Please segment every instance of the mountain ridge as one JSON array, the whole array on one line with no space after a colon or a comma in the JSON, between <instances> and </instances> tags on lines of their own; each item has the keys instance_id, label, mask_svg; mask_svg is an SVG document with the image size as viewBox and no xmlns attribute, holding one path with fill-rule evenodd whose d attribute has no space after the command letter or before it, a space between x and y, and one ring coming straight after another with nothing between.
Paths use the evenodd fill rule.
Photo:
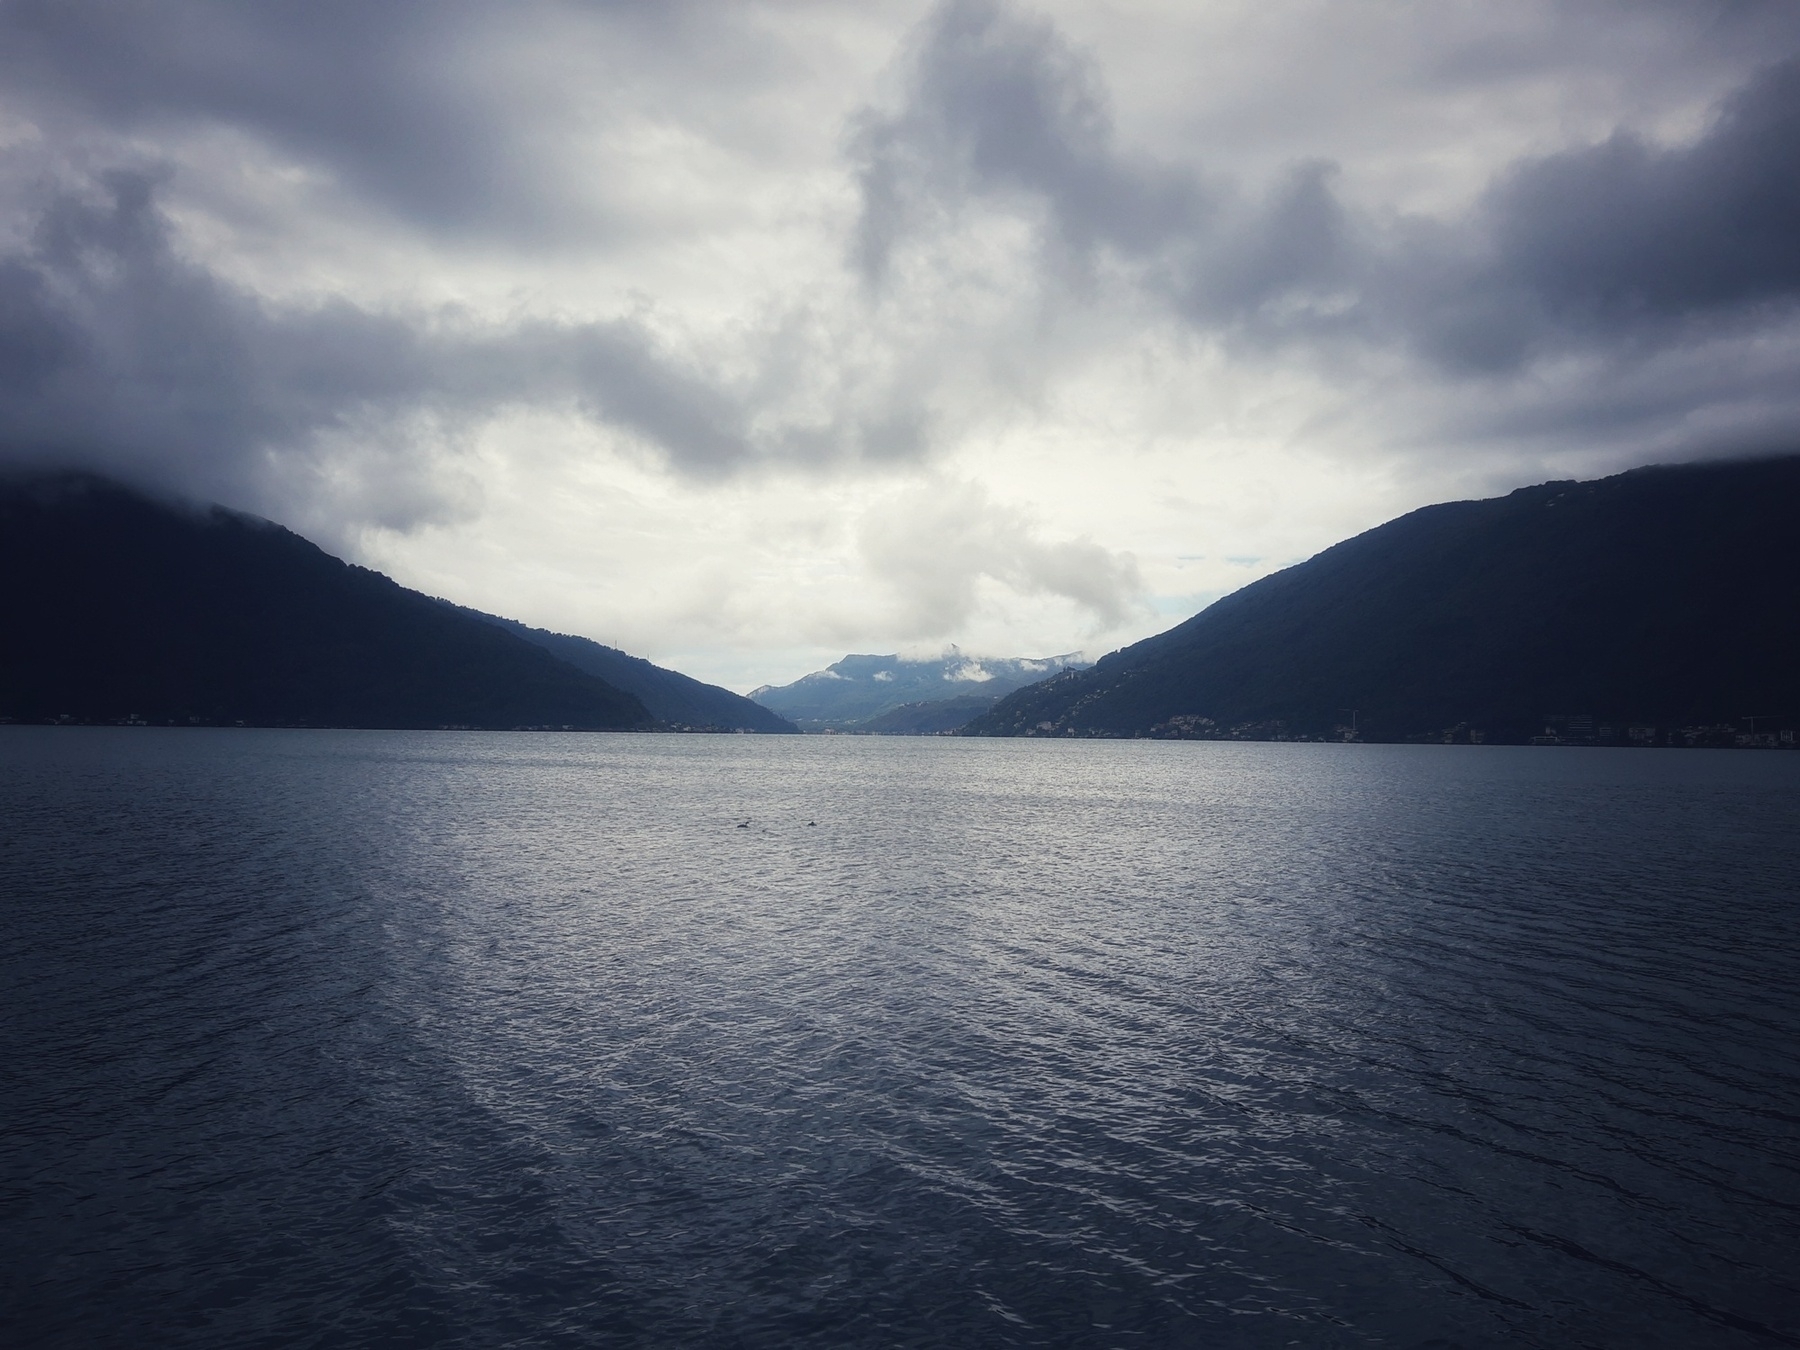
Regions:
<instances>
[{"instance_id":1,"label":"mountain ridge","mask_svg":"<svg viewBox=\"0 0 1800 1350\"><path fill-rule=\"evenodd\" d=\"M659 720L636 694L583 669L494 619L401 586L382 574L337 558L279 524L222 506L162 499L94 473L14 470L0 476L0 638L0 718L17 721L150 722L161 724L414 728L648 730Z\"/></svg>"},{"instance_id":2,"label":"mountain ridge","mask_svg":"<svg viewBox=\"0 0 1800 1350\"><path fill-rule=\"evenodd\" d=\"M1644 468L1600 480L1540 483L1497 498L1435 504L1404 515L1230 594L1173 629L1102 657L1089 671L1060 675L1008 696L962 729L963 734L1301 738L1424 739L1528 740L1556 734L1551 722L1587 719L1594 725L1673 727L1800 712L1800 642L1785 615L1800 594L1800 455Z\"/></svg>"},{"instance_id":3,"label":"mountain ridge","mask_svg":"<svg viewBox=\"0 0 1800 1350\"><path fill-rule=\"evenodd\" d=\"M770 734L797 734L800 729L781 715L748 698L585 637L535 627L513 619L453 604L456 609L509 631L577 668L636 696L659 722L673 729L705 731L749 731Z\"/></svg>"}]
</instances>

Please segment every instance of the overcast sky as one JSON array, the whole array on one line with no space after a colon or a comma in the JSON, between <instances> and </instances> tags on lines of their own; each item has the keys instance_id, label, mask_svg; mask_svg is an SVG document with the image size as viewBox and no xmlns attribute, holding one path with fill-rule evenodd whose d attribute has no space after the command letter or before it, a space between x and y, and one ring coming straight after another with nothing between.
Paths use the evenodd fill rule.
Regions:
<instances>
[{"instance_id":1,"label":"overcast sky","mask_svg":"<svg viewBox=\"0 0 1800 1350\"><path fill-rule=\"evenodd\" d=\"M1417 505L1655 462L1800 448L1800 4L1749 0L1216 0L1011 4L513 0L0 0L0 457L84 466L256 512L433 594L612 643L735 688L789 680L849 652L1099 653L1163 628L1247 581Z\"/></svg>"}]
</instances>

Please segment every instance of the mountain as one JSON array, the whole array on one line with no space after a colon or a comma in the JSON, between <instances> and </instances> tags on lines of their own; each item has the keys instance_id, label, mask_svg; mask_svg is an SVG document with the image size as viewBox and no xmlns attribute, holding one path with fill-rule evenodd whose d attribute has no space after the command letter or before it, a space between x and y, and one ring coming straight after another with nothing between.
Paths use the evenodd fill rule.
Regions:
<instances>
[{"instance_id":1,"label":"mountain","mask_svg":"<svg viewBox=\"0 0 1800 1350\"><path fill-rule=\"evenodd\" d=\"M1647 468L1592 482L1547 482L1497 499L1440 504L1412 512L1232 594L1168 632L1108 655L1086 671L1065 673L1006 698L963 730L965 734L1249 737L1342 737L1353 725L1363 739L1631 739L1666 742L1674 728L1695 728L1719 739L1755 715L1763 732L1800 722L1800 456L1742 462Z\"/></svg>"},{"instance_id":2,"label":"mountain","mask_svg":"<svg viewBox=\"0 0 1800 1350\"><path fill-rule=\"evenodd\" d=\"M999 697L977 694L962 694L947 699L903 704L857 725L856 730L864 734L889 735L932 735L943 734L959 729L976 716L991 709Z\"/></svg>"},{"instance_id":3,"label":"mountain","mask_svg":"<svg viewBox=\"0 0 1800 1350\"><path fill-rule=\"evenodd\" d=\"M637 697L659 723L670 727L693 730L744 731L795 734L799 728L780 715L750 699L591 640L532 627L515 620L463 608L462 612L496 625L551 653L569 664Z\"/></svg>"},{"instance_id":4,"label":"mountain","mask_svg":"<svg viewBox=\"0 0 1800 1350\"><path fill-rule=\"evenodd\" d=\"M930 660L902 659L896 655L852 655L783 687L764 686L753 691L750 697L809 731L856 729L887 712L909 703L935 702L970 694L994 699L1079 663L1073 654L1037 659L968 658L953 648L943 657Z\"/></svg>"},{"instance_id":5,"label":"mountain","mask_svg":"<svg viewBox=\"0 0 1800 1350\"><path fill-rule=\"evenodd\" d=\"M586 638L531 627L515 620L489 615L480 615L576 667L638 697L661 724L693 730L739 730L763 733L794 734L799 730L792 722L754 700Z\"/></svg>"},{"instance_id":6,"label":"mountain","mask_svg":"<svg viewBox=\"0 0 1800 1350\"><path fill-rule=\"evenodd\" d=\"M0 715L14 720L388 727L634 729L650 727L653 716L639 699L503 629L332 556L278 525L217 507L193 508L161 502L88 474L58 474L0 479Z\"/></svg>"}]
</instances>

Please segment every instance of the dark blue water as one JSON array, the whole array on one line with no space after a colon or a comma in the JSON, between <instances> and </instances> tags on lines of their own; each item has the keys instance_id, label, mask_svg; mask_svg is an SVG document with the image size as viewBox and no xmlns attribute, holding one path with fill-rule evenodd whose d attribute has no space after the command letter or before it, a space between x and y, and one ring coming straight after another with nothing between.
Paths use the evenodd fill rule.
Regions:
<instances>
[{"instance_id":1,"label":"dark blue water","mask_svg":"<svg viewBox=\"0 0 1800 1350\"><path fill-rule=\"evenodd\" d=\"M0 1295L9 1345L1384 1346L1755 1346L1800 1344L1800 755L1743 752L0 728Z\"/></svg>"}]
</instances>

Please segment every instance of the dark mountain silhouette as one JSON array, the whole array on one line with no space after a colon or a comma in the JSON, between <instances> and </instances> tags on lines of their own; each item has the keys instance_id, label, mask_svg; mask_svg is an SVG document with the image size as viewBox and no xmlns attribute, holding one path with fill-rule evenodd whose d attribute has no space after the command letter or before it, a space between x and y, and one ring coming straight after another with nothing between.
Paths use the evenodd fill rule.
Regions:
<instances>
[{"instance_id":1,"label":"dark mountain silhouette","mask_svg":"<svg viewBox=\"0 0 1800 1350\"><path fill-rule=\"evenodd\" d=\"M1268 737L1341 735L1354 723L1363 739L1608 739L1668 740L1671 728L1713 726L1715 738L1758 717L1754 732L1800 723L1800 456L1765 460L1642 469L1598 481L1546 483L1491 500L1449 503L1417 510L1242 589L1168 632L1108 655L1087 671L1061 674L1011 695L964 728L965 734Z\"/></svg>"},{"instance_id":2,"label":"dark mountain silhouette","mask_svg":"<svg viewBox=\"0 0 1800 1350\"><path fill-rule=\"evenodd\" d=\"M573 666L637 697L660 724L687 729L797 734L799 729L784 717L746 697L665 668L587 638L531 627L515 620L463 608L462 612L493 623L540 647Z\"/></svg>"},{"instance_id":3,"label":"dark mountain silhouette","mask_svg":"<svg viewBox=\"0 0 1800 1350\"><path fill-rule=\"evenodd\" d=\"M331 726L628 729L650 727L653 717L639 699L497 626L401 586L379 573L344 563L276 524L218 508L167 504L94 476L58 474L0 479L0 716L21 720L119 721L134 717L155 723Z\"/></svg>"}]
</instances>

